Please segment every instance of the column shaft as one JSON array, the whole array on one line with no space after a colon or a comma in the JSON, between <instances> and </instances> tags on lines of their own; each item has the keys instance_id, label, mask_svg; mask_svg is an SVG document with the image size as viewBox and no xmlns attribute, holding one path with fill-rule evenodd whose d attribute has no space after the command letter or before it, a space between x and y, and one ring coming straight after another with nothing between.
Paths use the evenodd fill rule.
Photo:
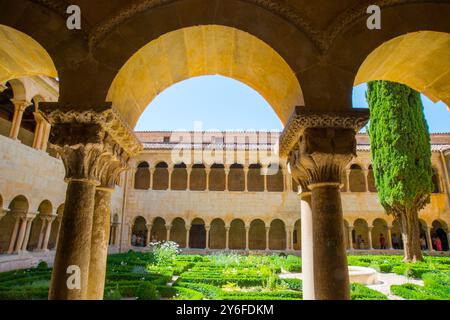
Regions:
<instances>
[{"instance_id":1,"label":"column shaft","mask_svg":"<svg viewBox=\"0 0 450 320\"><path fill-rule=\"evenodd\" d=\"M302 263L303 285L303 300L315 300L314 269L314 254L313 219L311 205L311 192L305 192L300 195L301 203L301 249Z\"/></svg>"},{"instance_id":2,"label":"column shaft","mask_svg":"<svg viewBox=\"0 0 450 320\"><path fill-rule=\"evenodd\" d=\"M434 251L431 235L431 228L428 228L427 226L426 230L426 234L428 250L430 251Z\"/></svg>"},{"instance_id":3,"label":"column shaft","mask_svg":"<svg viewBox=\"0 0 450 320\"><path fill-rule=\"evenodd\" d=\"M246 231L246 247L245 247L248 252L249 248L249 231L250 227L247 226L245 227Z\"/></svg>"},{"instance_id":4,"label":"column shaft","mask_svg":"<svg viewBox=\"0 0 450 320\"><path fill-rule=\"evenodd\" d=\"M29 240L31 230L32 222L33 224L33 219L31 218L32 219L27 219L27 225L24 240L21 250L23 251L27 251L27 248Z\"/></svg>"},{"instance_id":5,"label":"column shaft","mask_svg":"<svg viewBox=\"0 0 450 320\"><path fill-rule=\"evenodd\" d=\"M25 218L21 218L21 222L20 226L19 233L15 247L14 251L18 253L21 249L24 241L27 224L27 219Z\"/></svg>"},{"instance_id":6,"label":"column shaft","mask_svg":"<svg viewBox=\"0 0 450 320\"><path fill-rule=\"evenodd\" d=\"M265 236L266 247L265 249L267 252L270 248L269 243L270 238L269 240L270 227L266 227L265 230L266 230L265 234L266 238Z\"/></svg>"},{"instance_id":7,"label":"column shaft","mask_svg":"<svg viewBox=\"0 0 450 320\"><path fill-rule=\"evenodd\" d=\"M51 232L52 222L53 224L53 219L48 219L46 225L45 234L41 250L47 251L48 249L48 245Z\"/></svg>"},{"instance_id":8,"label":"column shaft","mask_svg":"<svg viewBox=\"0 0 450 320\"><path fill-rule=\"evenodd\" d=\"M41 227L39 235L38 243L37 248L38 250L42 250L45 233L47 221L44 217L40 216L40 218L42 221Z\"/></svg>"},{"instance_id":9,"label":"column shaft","mask_svg":"<svg viewBox=\"0 0 450 320\"><path fill-rule=\"evenodd\" d=\"M323 183L321 184L311 185L312 193L311 201L312 205L313 219L314 269L315 298L321 300L350 300L350 295L349 278L346 251L344 241L343 226L343 215L339 187L339 183Z\"/></svg>"},{"instance_id":10,"label":"column shaft","mask_svg":"<svg viewBox=\"0 0 450 320\"><path fill-rule=\"evenodd\" d=\"M110 229L111 196L113 189L97 188L95 192L95 198L94 211L92 225L92 229L89 268L89 273L87 299L92 300L102 300L103 298L106 273L106 265L108 250L109 235Z\"/></svg>"},{"instance_id":11,"label":"column shaft","mask_svg":"<svg viewBox=\"0 0 450 320\"><path fill-rule=\"evenodd\" d=\"M348 230L348 237L349 245L349 249L351 250L355 249L353 247L353 235L352 237L353 231L353 227L349 227Z\"/></svg>"},{"instance_id":12,"label":"column shaft","mask_svg":"<svg viewBox=\"0 0 450 320\"><path fill-rule=\"evenodd\" d=\"M368 241L369 249L371 250L375 249L373 248L372 233L373 227L369 227L368 230Z\"/></svg>"},{"instance_id":13,"label":"column shaft","mask_svg":"<svg viewBox=\"0 0 450 320\"><path fill-rule=\"evenodd\" d=\"M55 257L51 283L49 294L49 299L54 300L82 300L87 299L91 240L91 235L92 231L95 189L95 184L89 181L73 180L69 180L66 195L66 200L60 230L59 239Z\"/></svg>"},{"instance_id":14,"label":"column shaft","mask_svg":"<svg viewBox=\"0 0 450 320\"><path fill-rule=\"evenodd\" d=\"M229 250L229 233L230 227L225 227L226 231L226 248L224 249Z\"/></svg>"},{"instance_id":15,"label":"column shaft","mask_svg":"<svg viewBox=\"0 0 450 320\"><path fill-rule=\"evenodd\" d=\"M17 234L19 229L19 227L21 220L18 216L16 219L16 221L14 227L13 232L11 236L10 241L8 252L8 254L10 254L14 252L14 250L17 238Z\"/></svg>"},{"instance_id":16,"label":"column shaft","mask_svg":"<svg viewBox=\"0 0 450 320\"><path fill-rule=\"evenodd\" d=\"M186 249L189 249L189 242L190 232L190 228L186 227Z\"/></svg>"}]
</instances>

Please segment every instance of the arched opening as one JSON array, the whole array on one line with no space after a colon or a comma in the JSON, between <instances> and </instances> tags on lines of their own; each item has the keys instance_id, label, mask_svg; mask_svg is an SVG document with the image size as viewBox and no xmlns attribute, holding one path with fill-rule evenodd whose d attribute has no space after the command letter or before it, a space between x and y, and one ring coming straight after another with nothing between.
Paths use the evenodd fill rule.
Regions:
<instances>
[{"instance_id":1,"label":"arched opening","mask_svg":"<svg viewBox=\"0 0 450 320\"><path fill-rule=\"evenodd\" d=\"M372 240L373 248L378 249L388 249L388 241L387 224L385 220L378 218L373 221L372 236Z\"/></svg>"},{"instance_id":2,"label":"arched opening","mask_svg":"<svg viewBox=\"0 0 450 320\"><path fill-rule=\"evenodd\" d=\"M225 249L226 247L226 233L225 222L221 219L217 218L213 220L212 221L210 226L209 239L209 248L214 249Z\"/></svg>"},{"instance_id":3,"label":"arched opening","mask_svg":"<svg viewBox=\"0 0 450 320\"><path fill-rule=\"evenodd\" d=\"M10 254L12 253L16 246L17 241L19 234L18 230L20 226L23 221L17 218L20 217L24 217L28 211L29 205L28 201L23 195L19 195L12 200L9 205L9 211L0 221L0 248L2 253L6 253L11 248Z\"/></svg>"},{"instance_id":4,"label":"arched opening","mask_svg":"<svg viewBox=\"0 0 450 320\"><path fill-rule=\"evenodd\" d=\"M236 250L244 250L246 247L246 235L245 222L240 219L235 219L230 223L229 238L229 249Z\"/></svg>"},{"instance_id":5,"label":"arched opening","mask_svg":"<svg viewBox=\"0 0 450 320\"><path fill-rule=\"evenodd\" d=\"M31 251L36 250L47 249L43 247L44 243L43 242L45 237L46 227L53 212L51 201L45 200L39 205L37 216L33 220L31 228L29 240L27 250Z\"/></svg>"},{"instance_id":6,"label":"arched opening","mask_svg":"<svg viewBox=\"0 0 450 320\"><path fill-rule=\"evenodd\" d=\"M166 241L167 239L167 234L166 223L164 219L159 217L158 217L153 220L153 222L151 232L151 242L157 242Z\"/></svg>"},{"instance_id":7,"label":"arched opening","mask_svg":"<svg viewBox=\"0 0 450 320\"><path fill-rule=\"evenodd\" d=\"M170 231L170 241L176 242L181 248L185 248L186 246L186 232L187 232L185 223L184 219L180 218L175 218L172 222L171 228Z\"/></svg>"},{"instance_id":8,"label":"arched opening","mask_svg":"<svg viewBox=\"0 0 450 320\"><path fill-rule=\"evenodd\" d=\"M280 219L276 219L271 222L269 233L269 249L272 250L284 250L287 248L285 223L281 220Z\"/></svg>"},{"instance_id":9,"label":"arched opening","mask_svg":"<svg viewBox=\"0 0 450 320\"><path fill-rule=\"evenodd\" d=\"M433 248L437 251L448 251L449 249L448 228L446 223L442 221L438 220L434 220L432 224L432 228L431 232L433 244Z\"/></svg>"},{"instance_id":10,"label":"arched opening","mask_svg":"<svg viewBox=\"0 0 450 320\"><path fill-rule=\"evenodd\" d=\"M253 220L250 224L249 235L249 249L252 250L265 250L266 248L266 227L264 221L263 221L259 219L255 219L257 220Z\"/></svg>"},{"instance_id":11,"label":"arched opening","mask_svg":"<svg viewBox=\"0 0 450 320\"><path fill-rule=\"evenodd\" d=\"M144 161L138 164L135 175L135 179L134 184L135 182L134 188L138 190L148 190L150 187L150 167L148 163Z\"/></svg>"},{"instance_id":12,"label":"arched opening","mask_svg":"<svg viewBox=\"0 0 450 320\"><path fill-rule=\"evenodd\" d=\"M270 192L283 192L284 190L284 177L283 172L281 166L280 166L276 164L272 164L268 166L267 185L267 190Z\"/></svg>"},{"instance_id":13,"label":"arched opening","mask_svg":"<svg viewBox=\"0 0 450 320\"><path fill-rule=\"evenodd\" d=\"M295 222L294 226L293 235L293 249L296 250L301 250L302 246L301 245L301 220L299 219Z\"/></svg>"},{"instance_id":14,"label":"arched opening","mask_svg":"<svg viewBox=\"0 0 450 320\"><path fill-rule=\"evenodd\" d=\"M354 228L356 240L355 238L355 249L361 249L359 250L369 249L368 226L366 220L362 219L357 219L354 223Z\"/></svg>"},{"instance_id":15,"label":"arched opening","mask_svg":"<svg viewBox=\"0 0 450 320\"><path fill-rule=\"evenodd\" d=\"M440 183L439 175L437 170L435 169L437 168L433 168L433 174L432 178L433 188L433 193L439 193L441 192Z\"/></svg>"},{"instance_id":16,"label":"arched opening","mask_svg":"<svg viewBox=\"0 0 450 320\"><path fill-rule=\"evenodd\" d=\"M247 178L248 191L251 192L260 192L264 191L264 176L262 173L262 166L259 164L252 164L249 166Z\"/></svg>"},{"instance_id":17,"label":"arched opening","mask_svg":"<svg viewBox=\"0 0 450 320\"><path fill-rule=\"evenodd\" d=\"M167 163L163 162L159 162L155 167L155 170L153 176L153 190L167 190L169 187L169 174L168 167Z\"/></svg>"},{"instance_id":18,"label":"arched opening","mask_svg":"<svg viewBox=\"0 0 450 320\"><path fill-rule=\"evenodd\" d=\"M205 224L203 220L199 218L195 218L191 223L191 227L189 235L189 246L190 248L199 249L205 249L206 247L206 233Z\"/></svg>"},{"instance_id":19,"label":"arched opening","mask_svg":"<svg viewBox=\"0 0 450 320\"><path fill-rule=\"evenodd\" d=\"M178 163L180 164L175 164L173 170L171 180L171 190L176 190L180 191L183 190L187 190L187 169L186 164L182 163Z\"/></svg>"},{"instance_id":20,"label":"arched opening","mask_svg":"<svg viewBox=\"0 0 450 320\"><path fill-rule=\"evenodd\" d=\"M0 92L0 134L4 136L9 137L10 132L14 115L14 111L15 107L11 100L14 98L14 93L10 82L6 82L6 89L2 92Z\"/></svg>"},{"instance_id":21,"label":"arched opening","mask_svg":"<svg viewBox=\"0 0 450 320\"><path fill-rule=\"evenodd\" d=\"M206 173L205 166L202 164L193 164L192 169L190 177L190 185L189 189L192 191L202 191L206 190Z\"/></svg>"},{"instance_id":22,"label":"arched opening","mask_svg":"<svg viewBox=\"0 0 450 320\"><path fill-rule=\"evenodd\" d=\"M138 216L134 221L132 228L131 244L132 246L141 247L145 247L147 244L147 224L145 218L141 216Z\"/></svg>"},{"instance_id":23,"label":"arched opening","mask_svg":"<svg viewBox=\"0 0 450 320\"><path fill-rule=\"evenodd\" d=\"M398 219L394 220L392 224L391 237L392 245L393 249L400 250L404 249L403 248L403 241L400 223Z\"/></svg>"},{"instance_id":24,"label":"arched opening","mask_svg":"<svg viewBox=\"0 0 450 320\"><path fill-rule=\"evenodd\" d=\"M209 177L209 190L212 191L224 191L225 189L225 169L223 164L213 164L211 167Z\"/></svg>"},{"instance_id":25,"label":"arched opening","mask_svg":"<svg viewBox=\"0 0 450 320\"><path fill-rule=\"evenodd\" d=\"M64 204L61 204L58 208L56 214L57 212L57 216L55 219L52 224L51 229L50 237L48 247L49 250L56 249L61 223L64 210Z\"/></svg>"},{"instance_id":26,"label":"arched opening","mask_svg":"<svg viewBox=\"0 0 450 320\"><path fill-rule=\"evenodd\" d=\"M355 164L352 164L350 168L349 183L350 181L350 192L364 192L366 191L366 187L364 175L364 172L359 165Z\"/></svg>"},{"instance_id":27,"label":"arched opening","mask_svg":"<svg viewBox=\"0 0 450 320\"><path fill-rule=\"evenodd\" d=\"M241 192L245 190L245 180L244 167L240 164L235 163L230 166L230 168L228 178L228 191L241 191Z\"/></svg>"},{"instance_id":28,"label":"arched opening","mask_svg":"<svg viewBox=\"0 0 450 320\"><path fill-rule=\"evenodd\" d=\"M373 172L372 165L370 165L368 169L368 175L367 179L368 185L368 191L371 192L377 192L374 175Z\"/></svg>"}]
</instances>

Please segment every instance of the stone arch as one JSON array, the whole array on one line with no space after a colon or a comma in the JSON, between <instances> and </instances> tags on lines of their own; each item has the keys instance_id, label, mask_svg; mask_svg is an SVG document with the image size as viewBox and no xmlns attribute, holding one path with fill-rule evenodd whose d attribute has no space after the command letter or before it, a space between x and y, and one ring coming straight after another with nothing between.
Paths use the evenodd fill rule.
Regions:
<instances>
[{"instance_id":1,"label":"stone arch","mask_svg":"<svg viewBox=\"0 0 450 320\"><path fill-rule=\"evenodd\" d=\"M239 219L235 219L230 222L229 238L229 249L236 250L244 250L246 246L246 233L245 224L243 220Z\"/></svg>"},{"instance_id":2,"label":"stone arch","mask_svg":"<svg viewBox=\"0 0 450 320\"><path fill-rule=\"evenodd\" d=\"M206 232L205 223L203 219L199 218L195 218L191 223L189 235L189 246L190 248L199 249L205 249L206 247Z\"/></svg>"},{"instance_id":3,"label":"stone arch","mask_svg":"<svg viewBox=\"0 0 450 320\"><path fill-rule=\"evenodd\" d=\"M186 247L186 231L187 233L185 220L183 218L177 217L172 222L170 232L170 241L176 242L179 246L179 247L184 248Z\"/></svg>"},{"instance_id":4,"label":"stone arch","mask_svg":"<svg viewBox=\"0 0 450 320\"><path fill-rule=\"evenodd\" d=\"M149 163L145 161L138 163L137 168L135 174L134 185L134 189L141 190L148 190L150 187L150 178L151 180L150 173L150 168Z\"/></svg>"},{"instance_id":5,"label":"stone arch","mask_svg":"<svg viewBox=\"0 0 450 320\"><path fill-rule=\"evenodd\" d=\"M247 32L228 26L211 24L205 25L199 24L193 26L179 28L161 35L159 38L134 48L135 52L129 52L129 60L124 62L112 83L107 96L107 100L113 103L133 128L141 113L157 94L173 84L193 77L205 75L217 74L238 80L248 85L257 91L271 104L281 121L287 121L294 106L304 105L303 96L300 86L295 74L285 60L268 44ZM128 78L137 78L141 79L143 90L129 84ZM265 76L269 73L270 77Z\"/></svg>"},{"instance_id":6,"label":"stone arch","mask_svg":"<svg viewBox=\"0 0 450 320\"><path fill-rule=\"evenodd\" d=\"M283 171L280 165L276 164L270 164L268 168L268 173L266 177L267 179L267 190L270 192L283 192L284 190L284 178Z\"/></svg>"},{"instance_id":7,"label":"stone arch","mask_svg":"<svg viewBox=\"0 0 450 320\"><path fill-rule=\"evenodd\" d=\"M14 113L15 109L14 105L11 100L14 98L14 93L10 82L6 82L6 88L0 94L0 104L2 107L0 110L1 114L0 119L0 134L4 136L9 137L12 125L12 122L14 118Z\"/></svg>"},{"instance_id":8,"label":"stone arch","mask_svg":"<svg viewBox=\"0 0 450 320\"><path fill-rule=\"evenodd\" d=\"M371 192L377 192L377 190L374 175L372 165L369 165L368 170L367 182L368 184L368 191Z\"/></svg>"},{"instance_id":9,"label":"stone arch","mask_svg":"<svg viewBox=\"0 0 450 320\"><path fill-rule=\"evenodd\" d=\"M226 232L225 223L222 219L218 218L216 218L211 221L209 235L209 248L212 249L225 249L226 247Z\"/></svg>"},{"instance_id":10,"label":"stone arch","mask_svg":"<svg viewBox=\"0 0 450 320\"><path fill-rule=\"evenodd\" d=\"M271 222L270 226L269 235L269 249L272 250L284 250L287 248L286 237L286 231L285 224L281 219L276 219Z\"/></svg>"},{"instance_id":11,"label":"stone arch","mask_svg":"<svg viewBox=\"0 0 450 320\"><path fill-rule=\"evenodd\" d=\"M264 176L262 173L262 168L261 164L257 163L259 164L251 164L248 169L247 179L248 191L251 192L260 192L264 191Z\"/></svg>"},{"instance_id":12,"label":"stone arch","mask_svg":"<svg viewBox=\"0 0 450 320\"><path fill-rule=\"evenodd\" d=\"M378 218L373 221L372 226L372 242L373 248L378 249L388 249L389 247L388 231L387 233L388 226L387 223L384 219L380 218ZM382 245L382 242L384 238L384 245Z\"/></svg>"},{"instance_id":13,"label":"stone arch","mask_svg":"<svg viewBox=\"0 0 450 320\"><path fill-rule=\"evenodd\" d=\"M180 191L183 190L187 190L187 167L185 163L177 163L179 164L175 164L172 173L170 190L176 190Z\"/></svg>"},{"instance_id":14,"label":"stone arch","mask_svg":"<svg viewBox=\"0 0 450 320\"><path fill-rule=\"evenodd\" d=\"M167 190L169 187L169 173L168 166L166 162L160 162L156 164L155 169L153 175L153 190Z\"/></svg>"},{"instance_id":15,"label":"stone arch","mask_svg":"<svg viewBox=\"0 0 450 320\"><path fill-rule=\"evenodd\" d=\"M28 213L29 205L28 199L24 195L19 195L14 198L10 203L8 207L9 211L0 221L0 249L2 253L6 253L8 251L11 241L16 244L18 233L13 240L12 237L15 229L19 227L20 222L17 218L19 215L22 216Z\"/></svg>"},{"instance_id":16,"label":"stone arch","mask_svg":"<svg viewBox=\"0 0 450 320\"><path fill-rule=\"evenodd\" d=\"M433 170L432 180L433 186L433 193L440 193L441 191L440 183L440 179L438 171L436 168L431 169Z\"/></svg>"},{"instance_id":17,"label":"stone arch","mask_svg":"<svg viewBox=\"0 0 450 320\"><path fill-rule=\"evenodd\" d=\"M449 249L449 241L448 236L449 232L447 224L443 220L437 219L432 222L432 228L431 230L432 238L438 238L441 242L442 251L448 251ZM438 249L435 243L433 244L435 250L437 250Z\"/></svg>"},{"instance_id":18,"label":"stone arch","mask_svg":"<svg viewBox=\"0 0 450 320\"><path fill-rule=\"evenodd\" d=\"M31 226L29 242L28 243L27 250L32 251L38 249L42 244L43 238L45 231L46 223L45 218L52 216L53 212L53 206L49 200L43 200L39 206L37 216L34 218Z\"/></svg>"},{"instance_id":19,"label":"stone arch","mask_svg":"<svg viewBox=\"0 0 450 320\"><path fill-rule=\"evenodd\" d=\"M206 189L206 172L205 165L201 164L194 164L192 167L190 178L190 184L189 189L192 191L205 191Z\"/></svg>"},{"instance_id":20,"label":"stone arch","mask_svg":"<svg viewBox=\"0 0 450 320\"><path fill-rule=\"evenodd\" d=\"M355 220L354 224L355 238L355 249L369 249L369 244L368 231L369 233L368 225L366 221L366 220L360 218L356 220Z\"/></svg>"},{"instance_id":21,"label":"stone arch","mask_svg":"<svg viewBox=\"0 0 450 320\"><path fill-rule=\"evenodd\" d=\"M265 250L266 248L266 227L265 222L260 219L256 219L252 221L251 221L250 225L249 234L249 249L252 250Z\"/></svg>"},{"instance_id":22,"label":"stone arch","mask_svg":"<svg viewBox=\"0 0 450 320\"><path fill-rule=\"evenodd\" d=\"M450 63L446 57L450 49L450 33L431 31L419 31L409 33L395 37L383 43L370 53L366 58L360 67L355 79L354 86L374 80L386 80L404 84L424 94L435 102L442 101L450 106L450 80L449 75L450 67Z\"/></svg>"},{"instance_id":23,"label":"stone arch","mask_svg":"<svg viewBox=\"0 0 450 320\"><path fill-rule=\"evenodd\" d=\"M295 222L293 232L293 249L296 250L301 250L302 247L301 242L301 219L299 219Z\"/></svg>"},{"instance_id":24,"label":"stone arch","mask_svg":"<svg viewBox=\"0 0 450 320\"><path fill-rule=\"evenodd\" d=\"M163 218L159 217L155 217L152 224L151 235L151 241L166 241L167 239L167 235L166 222Z\"/></svg>"},{"instance_id":25,"label":"stone arch","mask_svg":"<svg viewBox=\"0 0 450 320\"><path fill-rule=\"evenodd\" d=\"M134 219L132 227L132 231L131 244L132 246L141 247L145 247L147 244L147 222L145 218L141 216L139 216Z\"/></svg>"},{"instance_id":26,"label":"stone arch","mask_svg":"<svg viewBox=\"0 0 450 320\"><path fill-rule=\"evenodd\" d=\"M0 61L0 83L4 82L11 79L16 79L27 76L42 76L57 77L57 71L52 59L44 47L30 36L16 29L4 25L0 25L0 43L3 43L0 47L0 57L4 57Z\"/></svg>"},{"instance_id":27,"label":"stone arch","mask_svg":"<svg viewBox=\"0 0 450 320\"><path fill-rule=\"evenodd\" d=\"M360 166L356 164L352 164L350 168L350 173L349 177L350 185L350 192L365 192L366 190L365 180L364 176L364 172Z\"/></svg>"},{"instance_id":28,"label":"stone arch","mask_svg":"<svg viewBox=\"0 0 450 320\"><path fill-rule=\"evenodd\" d=\"M225 168L223 164L218 164L216 163L211 166L210 170L209 179L209 190L212 191L225 191L226 186L225 185Z\"/></svg>"},{"instance_id":29,"label":"stone arch","mask_svg":"<svg viewBox=\"0 0 450 320\"><path fill-rule=\"evenodd\" d=\"M229 174L228 175L228 191L239 191L241 192L245 190L245 178L244 169L243 165L236 163L235 163L230 166Z\"/></svg>"}]
</instances>

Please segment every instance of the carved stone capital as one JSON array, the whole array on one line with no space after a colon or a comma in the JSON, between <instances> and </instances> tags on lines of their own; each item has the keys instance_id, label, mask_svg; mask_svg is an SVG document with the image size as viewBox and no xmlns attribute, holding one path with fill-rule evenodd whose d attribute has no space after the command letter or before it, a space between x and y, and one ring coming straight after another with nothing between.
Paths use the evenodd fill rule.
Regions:
<instances>
[{"instance_id":1,"label":"carved stone capital","mask_svg":"<svg viewBox=\"0 0 450 320\"><path fill-rule=\"evenodd\" d=\"M105 188L112 188L120 173L127 168L127 163L130 157L136 155L142 150L142 146L132 131L109 103L90 109L83 108L78 110L68 105L63 105L56 103L41 103L39 111L52 126L50 137L50 144L60 155L66 170L66 179L90 181Z\"/></svg>"},{"instance_id":2,"label":"carved stone capital","mask_svg":"<svg viewBox=\"0 0 450 320\"><path fill-rule=\"evenodd\" d=\"M16 111L20 112L24 112L32 103L28 101L24 100L11 99L11 101L14 105Z\"/></svg>"},{"instance_id":3,"label":"carved stone capital","mask_svg":"<svg viewBox=\"0 0 450 320\"><path fill-rule=\"evenodd\" d=\"M369 114L368 109L354 109L342 112L315 112L305 108L297 107L280 138L280 155L287 158L291 174L295 181L300 184L302 190L307 191L311 185L322 183L341 184L341 174L346 166L356 154L356 133L368 122Z\"/></svg>"}]
</instances>

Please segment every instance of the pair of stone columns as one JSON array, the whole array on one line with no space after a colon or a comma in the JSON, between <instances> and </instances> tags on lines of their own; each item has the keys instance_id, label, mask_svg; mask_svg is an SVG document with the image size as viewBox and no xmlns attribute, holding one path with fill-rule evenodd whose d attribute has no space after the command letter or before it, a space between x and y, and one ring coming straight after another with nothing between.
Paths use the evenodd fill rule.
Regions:
<instances>
[{"instance_id":1,"label":"pair of stone columns","mask_svg":"<svg viewBox=\"0 0 450 320\"><path fill-rule=\"evenodd\" d=\"M31 105L31 102L25 100L21 100L11 99L11 100L14 105L14 113L12 122L9 135L10 138L16 140L18 139L18 137L20 129L24 111Z\"/></svg>"},{"instance_id":2,"label":"pair of stone columns","mask_svg":"<svg viewBox=\"0 0 450 320\"><path fill-rule=\"evenodd\" d=\"M42 221L40 233L37 248L37 250L43 251L47 251L48 249L48 245L50 237L51 232L52 224L56 216L45 216L45 215L40 217Z\"/></svg>"},{"instance_id":3,"label":"pair of stone columns","mask_svg":"<svg viewBox=\"0 0 450 320\"><path fill-rule=\"evenodd\" d=\"M36 112L34 114L36 123L36 127L33 144L33 148L37 149L38 150L46 151L51 127L49 123L44 119L40 113Z\"/></svg>"},{"instance_id":4,"label":"pair of stone columns","mask_svg":"<svg viewBox=\"0 0 450 320\"><path fill-rule=\"evenodd\" d=\"M340 194L342 175L346 166L356 154L356 133L368 122L369 114L368 109L354 109L338 112L315 111L304 107L297 107L291 116L280 138L280 156L287 158L289 169L293 178L301 187L300 197L301 207L303 292L305 300L350 300L350 291L349 278L344 231L344 224L341 199Z\"/></svg>"},{"instance_id":5,"label":"pair of stone columns","mask_svg":"<svg viewBox=\"0 0 450 320\"><path fill-rule=\"evenodd\" d=\"M82 112L69 105L53 103L42 103L39 110L52 126L50 140L51 146L56 149L65 166L67 187L66 197L57 246L49 294L49 299L78 300L103 298L110 227L111 196L119 174L126 168L129 157L135 155L141 150L141 145L133 134L109 103L92 108L82 108Z\"/></svg>"},{"instance_id":6,"label":"pair of stone columns","mask_svg":"<svg viewBox=\"0 0 450 320\"><path fill-rule=\"evenodd\" d=\"M8 249L8 254L24 252L27 248L33 220L35 216L34 214L28 214L25 212L16 212L12 214L14 214L16 219L12 235L11 235L9 248Z\"/></svg>"}]
</instances>

